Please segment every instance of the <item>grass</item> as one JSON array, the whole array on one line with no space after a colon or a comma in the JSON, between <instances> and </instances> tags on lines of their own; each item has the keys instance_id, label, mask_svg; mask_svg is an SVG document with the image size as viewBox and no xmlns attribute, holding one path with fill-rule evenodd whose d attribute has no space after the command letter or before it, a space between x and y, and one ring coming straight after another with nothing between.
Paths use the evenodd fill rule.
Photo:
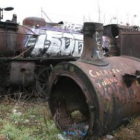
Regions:
<instances>
[{"instance_id":1,"label":"grass","mask_svg":"<svg viewBox=\"0 0 140 140\"><path fill-rule=\"evenodd\" d=\"M34 99L27 102L20 100L16 101L12 101L5 97L0 103L0 140L62 140L58 138L58 134L62 134L62 132L58 129L56 127L54 123L53 119L49 110L47 102L43 102L42 100L38 100ZM113 136L113 140L140 140L140 117L138 117L134 119L133 118L130 124L129 123L127 127L123 126L120 127L114 131L109 134ZM98 140L108 140L106 136L105 136L101 138L98 138Z\"/></svg>"},{"instance_id":2,"label":"grass","mask_svg":"<svg viewBox=\"0 0 140 140\"><path fill-rule=\"evenodd\" d=\"M54 121L52 120L50 112L48 106L46 102L37 102L33 101L26 102L26 103L22 101L15 102L5 99L1 102L0 107L0 140L3 138L6 140L58 140L57 135L57 134L61 134L60 130L58 130L55 126Z\"/></svg>"}]
</instances>

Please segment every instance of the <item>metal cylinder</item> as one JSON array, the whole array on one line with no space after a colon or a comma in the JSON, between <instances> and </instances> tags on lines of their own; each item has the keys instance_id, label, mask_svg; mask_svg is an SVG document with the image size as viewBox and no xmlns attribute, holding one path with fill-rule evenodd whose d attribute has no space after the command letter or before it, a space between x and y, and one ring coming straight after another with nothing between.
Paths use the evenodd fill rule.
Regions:
<instances>
[{"instance_id":1,"label":"metal cylinder","mask_svg":"<svg viewBox=\"0 0 140 140\"><path fill-rule=\"evenodd\" d=\"M49 79L49 92L48 94L50 110L58 127L67 132L79 130L86 132L83 137L88 139L104 135L117 127L122 123L126 123L132 116L137 115L140 111L140 93L139 95L140 87L140 81L136 78L139 76L140 64L139 66L140 60L136 59L127 57L110 57L105 60L102 58L100 66L96 62L97 59L93 59L84 52L81 59L77 61L73 62L66 62L60 63L54 67ZM90 34L91 33L86 31L84 41L92 46L96 47L97 41L93 35L96 31L96 30ZM89 47L85 42L84 50L91 55L90 51L85 50ZM87 57L89 58L86 63ZM96 23L93 23L96 26Z\"/></svg>"},{"instance_id":2,"label":"metal cylinder","mask_svg":"<svg viewBox=\"0 0 140 140\"><path fill-rule=\"evenodd\" d=\"M96 65L107 65L108 63L109 62L105 61L102 49L102 41L103 29L103 25L100 23L85 23L83 28L84 38L84 46L87 46L83 48L83 52L81 56L80 60L86 63L90 63Z\"/></svg>"}]
</instances>

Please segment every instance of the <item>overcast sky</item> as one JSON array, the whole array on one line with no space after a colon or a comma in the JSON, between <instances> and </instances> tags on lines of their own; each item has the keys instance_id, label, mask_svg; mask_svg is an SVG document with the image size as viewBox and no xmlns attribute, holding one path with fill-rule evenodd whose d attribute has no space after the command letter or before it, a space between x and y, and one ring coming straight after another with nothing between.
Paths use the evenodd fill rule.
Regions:
<instances>
[{"instance_id":1,"label":"overcast sky","mask_svg":"<svg viewBox=\"0 0 140 140\"><path fill-rule=\"evenodd\" d=\"M12 18L12 14L17 14L17 16L18 22L22 23L22 20L26 17L35 17L35 16L39 17L43 16L47 22L48 20L44 14L41 14L41 7L48 16L52 22L56 22L63 21L71 22L79 24L83 24L83 22L90 21L97 22L99 21L105 24L113 23L126 24L127 22L131 24L136 24L136 25L140 24L140 0L132 0L134 1L128 0L77 0L18 0L0 0L0 7L3 8L11 6L14 7L14 10L10 12L11 11L4 11L4 20Z\"/></svg>"}]
</instances>

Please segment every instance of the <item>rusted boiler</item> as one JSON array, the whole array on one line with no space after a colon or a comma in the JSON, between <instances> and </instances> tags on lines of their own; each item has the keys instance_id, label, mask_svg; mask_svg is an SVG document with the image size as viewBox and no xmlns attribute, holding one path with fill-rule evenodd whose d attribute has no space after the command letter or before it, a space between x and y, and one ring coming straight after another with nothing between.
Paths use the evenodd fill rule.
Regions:
<instances>
[{"instance_id":1,"label":"rusted boiler","mask_svg":"<svg viewBox=\"0 0 140 140\"><path fill-rule=\"evenodd\" d=\"M101 47L102 43L103 25L99 23L85 23L83 28L84 38L84 47L83 52L81 58L76 61L72 62L63 62L56 65L53 70L49 78L49 91L48 96L49 106L57 126L62 130L66 132L74 131L72 130L77 129L85 129L86 133L83 138L89 140L106 134L120 125L127 122L131 117L139 114L140 110L140 93L139 95L140 87L140 59L134 57L124 56L115 56L104 58Z\"/></svg>"}]
</instances>

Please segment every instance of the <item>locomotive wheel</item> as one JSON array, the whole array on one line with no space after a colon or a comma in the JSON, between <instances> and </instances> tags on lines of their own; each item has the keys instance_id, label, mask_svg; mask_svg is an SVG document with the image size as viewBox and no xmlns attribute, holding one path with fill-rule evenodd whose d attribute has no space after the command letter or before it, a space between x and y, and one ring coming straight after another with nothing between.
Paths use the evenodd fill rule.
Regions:
<instances>
[{"instance_id":1,"label":"locomotive wheel","mask_svg":"<svg viewBox=\"0 0 140 140\"><path fill-rule=\"evenodd\" d=\"M46 94L48 86L47 87L48 83L48 79L50 74L51 68L47 67L46 67L42 69L41 69L37 75L36 76L36 89L37 93L39 96L44 98L45 96L46 98Z\"/></svg>"}]
</instances>

